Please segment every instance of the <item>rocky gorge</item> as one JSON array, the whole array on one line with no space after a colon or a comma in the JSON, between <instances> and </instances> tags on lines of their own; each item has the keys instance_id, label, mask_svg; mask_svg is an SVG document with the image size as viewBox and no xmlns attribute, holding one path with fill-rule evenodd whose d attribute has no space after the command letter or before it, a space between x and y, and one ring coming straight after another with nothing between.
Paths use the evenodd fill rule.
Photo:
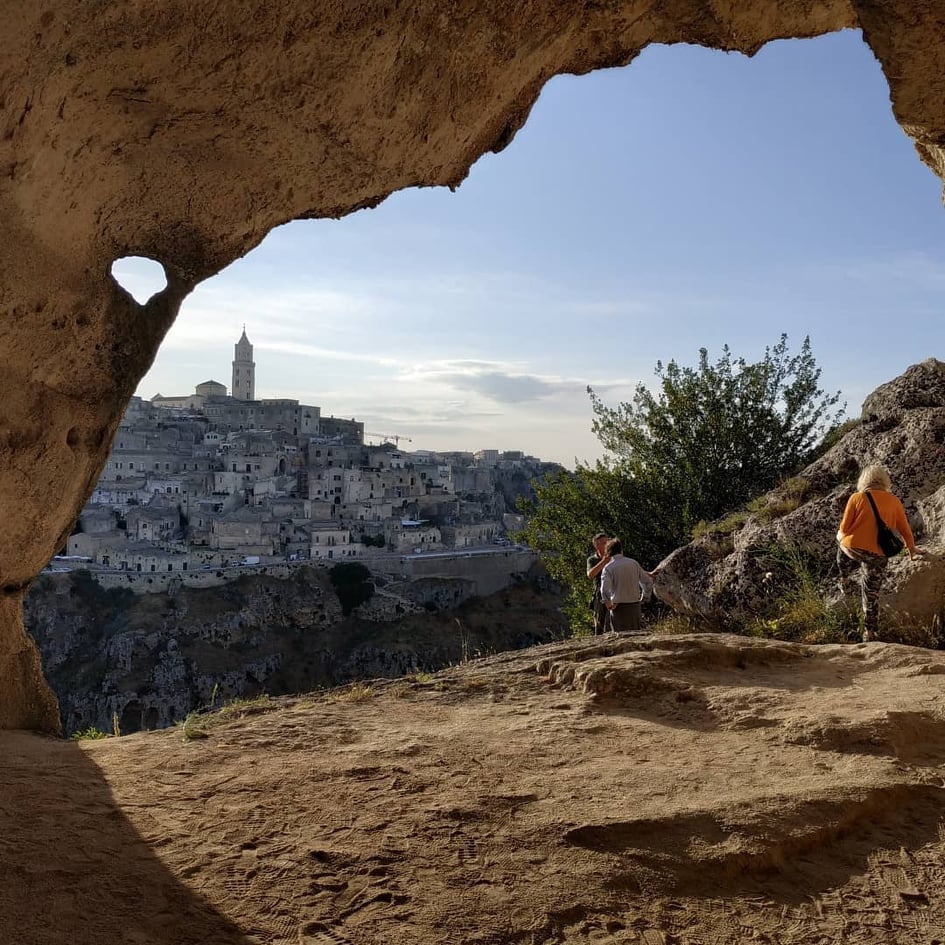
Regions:
<instances>
[{"instance_id":1,"label":"rocky gorge","mask_svg":"<svg viewBox=\"0 0 945 945\"><path fill-rule=\"evenodd\" d=\"M126 589L100 587L87 571L41 576L26 599L26 623L42 654L45 673L58 699L65 733L90 729L127 733L170 726L197 709L243 699L316 690L360 679L429 672L479 655L528 646L562 637L565 631L559 593L538 565L506 589L486 597L469 596L463 582L446 578L386 585L376 575L365 583L367 592L351 600L332 578L331 568L302 567L289 579L254 574L215 588L180 587L173 592L137 595Z\"/></svg>"}]
</instances>

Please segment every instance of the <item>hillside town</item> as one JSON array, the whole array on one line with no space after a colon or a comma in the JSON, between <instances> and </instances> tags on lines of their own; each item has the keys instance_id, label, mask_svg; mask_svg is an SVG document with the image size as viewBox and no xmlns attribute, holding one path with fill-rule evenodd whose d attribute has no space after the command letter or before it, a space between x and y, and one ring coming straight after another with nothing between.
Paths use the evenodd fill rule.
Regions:
<instances>
[{"instance_id":1,"label":"hillside town","mask_svg":"<svg viewBox=\"0 0 945 945\"><path fill-rule=\"evenodd\" d=\"M198 384L191 395L133 397L118 428L107 464L64 552L50 563L51 571L82 565L102 579L111 574L183 575L206 570L262 567L312 561L384 560L434 553L499 551L512 545L510 536L522 520L515 510L516 497L529 493L531 480L556 467L518 452L491 450L439 453L400 449L401 435L381 435L382 443L368 446L363 422L323 415L320 407L289 399L257 399L254 349L244 330L235 347L230 391L215 379Z\"/></svg>"}]
</instances>

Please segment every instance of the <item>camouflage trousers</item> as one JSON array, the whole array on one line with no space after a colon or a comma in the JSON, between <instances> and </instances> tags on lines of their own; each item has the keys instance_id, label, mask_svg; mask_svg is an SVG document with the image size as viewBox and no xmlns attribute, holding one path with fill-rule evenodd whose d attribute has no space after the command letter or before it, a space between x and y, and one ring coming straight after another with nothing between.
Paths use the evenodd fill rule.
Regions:
<instances>
[{"instance_id":1,"label":"camouflage trousers","mask_svg":"<svg viewBox=\"0 0 945 945\"><path fill-rule=\"evenodd\" d=\"M596 592L592 604L594 619L594 632L596 636L607 632L610 628L610 614L599 595Z\"/></svg>"},{"instance_id":2,"label":"camouflage trousers","mask_svg":"<svg viewBox=\"0 0 945 945\"><path fill-rule=\"evenodd\" d=\"M864 550L838 545L837 562L839 573L839 586L842 593L846 595L852 592L854 584L853 573L860 570L861 599L864 618L864 640L875 639L879 623L879 598L888 562L888 558Z\"/></svg>"}]
</instances>

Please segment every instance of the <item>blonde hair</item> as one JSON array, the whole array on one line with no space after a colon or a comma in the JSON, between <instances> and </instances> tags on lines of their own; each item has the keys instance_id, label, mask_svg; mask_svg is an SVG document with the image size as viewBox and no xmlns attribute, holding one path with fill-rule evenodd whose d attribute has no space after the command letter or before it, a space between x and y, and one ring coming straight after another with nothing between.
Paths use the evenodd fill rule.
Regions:
<instances>
[{"instance_id":1,"label":"blonde hair","mask_svg":"<svg viewBox=\"0 0 945 945\"><path fill-rule=\"evenodd\" d=\"M889 474L886 468L880 465L871 465L866 467L861 472L857 484L857 491L863 492L869 489L875 488L887 491L891 491L891 482Z\"/></svg>"}]
</instances>

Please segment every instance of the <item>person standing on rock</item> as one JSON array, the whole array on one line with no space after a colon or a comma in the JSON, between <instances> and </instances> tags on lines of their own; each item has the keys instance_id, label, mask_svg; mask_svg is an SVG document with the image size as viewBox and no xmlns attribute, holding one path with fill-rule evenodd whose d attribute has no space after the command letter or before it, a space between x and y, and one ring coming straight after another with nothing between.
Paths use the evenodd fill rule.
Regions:
<instances>
[{"instance_id":1,"label":"person standing on rock","mask_svg":"<svg viewBox=\"0 0 945 945\"><path fill-rule=\"evenodd\" d=\"M621 542L617 538L606 543L605 554L610 559L601 572L601 595L604 605L609 612L611 629L616 632L639 632L641 628L641 603L644 596L649 597L653 586L652 576L635 559L624 556Z\"/></svg>"},{"instance_id":2,"label":"person standing on rock","mask_svg":"<svg viewBox=\"0 0 945 945\"><path fill-rule=\"evenodd\" d=\"M853 572L861 570L861 595L864 623L862 639L866 642L876 639L879 620L879 597L888 561L879 544L877 513L887 527L900 533L911 558L926 552L917 548L902 503L891 491L891 481L887 471L883 466L871 465L862 470L857 485L857 491L849 498L837 534L838 547L837 560L841 593L847 596L853 589ZM876 514L869 499L875 503Z\"/></svg>"},{"instance_id":3,"label":"person standing on rock","mask_svg":"<svg viewBox=\"0 0 945 945\"><path fill-rule=\"evenodd\" d=\"M593 536L592 543L595 553L588 557L586 571L588 579L593 580L595 584L592 606L594 621L594 628L595 636L604 633L609 621L609 612L604 606L601 596L601 573L610 560L605 550L610 537L600 532Z\"/></svg>"}]
</instances>

